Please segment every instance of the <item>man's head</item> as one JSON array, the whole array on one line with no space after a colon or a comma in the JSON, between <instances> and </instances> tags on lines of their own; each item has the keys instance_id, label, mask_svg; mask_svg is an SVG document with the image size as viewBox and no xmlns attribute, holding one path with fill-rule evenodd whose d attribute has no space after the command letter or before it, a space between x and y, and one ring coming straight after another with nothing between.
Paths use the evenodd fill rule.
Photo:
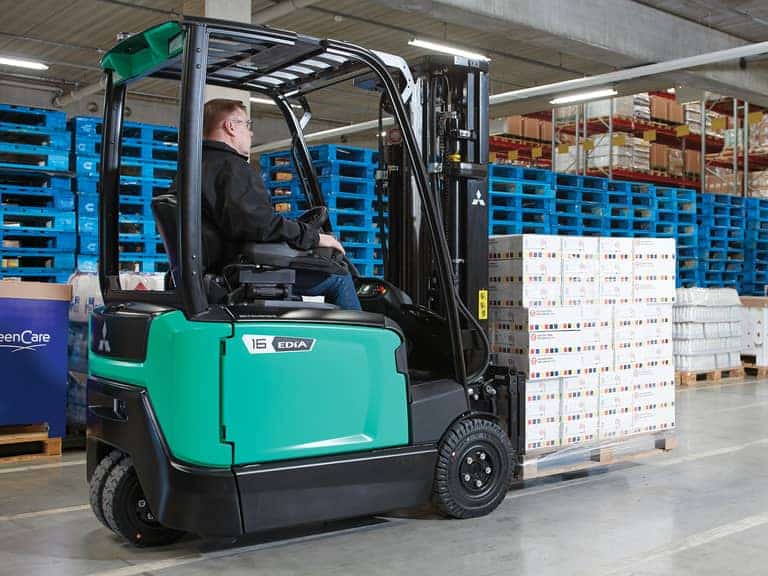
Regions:
<instances>
[{"instance_id":1,"label":"man's head","mask_svg":"<svg viewBox=\"0 0 768 576\"><path fill-rule=\"evenodd\" d=\"M250 156L252 133L250 129L250 120L247 115L247 109L241 101L228 99L214 99L207 102L204 107L203 134L205 139L220 141L230 146L244 156Z\"/></svg>"}]
</instances>

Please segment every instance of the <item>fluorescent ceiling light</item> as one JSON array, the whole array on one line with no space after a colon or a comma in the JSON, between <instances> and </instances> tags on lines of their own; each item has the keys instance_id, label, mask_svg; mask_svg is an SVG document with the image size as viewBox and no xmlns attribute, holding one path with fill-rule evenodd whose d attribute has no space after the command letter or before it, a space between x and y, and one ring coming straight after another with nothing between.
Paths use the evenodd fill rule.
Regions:
<instances>
[{"instance_id":1,"label":"fluorescent ceiling light","mask_svg":"<svg viewBox=\"0 0 768 576\"><path fill-rule=\"evenodd\" d=\"M10 66L23 68L35 70L47 70L49 67L45 64L41 62L0 56L0 65Z\"/></svg>"},{"instance_id":2,"label":"fluorescent ceiling light","mask_svg":"<svg viewBox=\"0 0 768 576\"><path fill-rule=\"evenodd\" d=\"M273 99L254 97L250 97L249 99L251 103L270 105L277 106L277 104ZM289 104L294 108L301 109L302 106L295 104Z\"/></svg>"},{"instance_id":3,"label":"fluorescent ceiling light","mask_svg":"<svg viewBox=\"0 0 768 576\"><path fill-rule=\"evenodd\" d=\"M490 61L490 58L482 54L469 51L456 47L448 45L420 39L411 39L408 43L409 45L418 47L433 51L464 57L471 60Z\"/></svg>"},{"instance_id":4,"label":"fluorescent ceiling light","mask_svg":"<svg viewBox=\"0 0 768 576\"><path fill-rule=\"evenodd\" d=\"M614 89L601 89L592 91L579 93L558 97L550 100L550 104L565 104L601 98L609 97L617 95L617 91Z\"/></svg>"}]
</instances>

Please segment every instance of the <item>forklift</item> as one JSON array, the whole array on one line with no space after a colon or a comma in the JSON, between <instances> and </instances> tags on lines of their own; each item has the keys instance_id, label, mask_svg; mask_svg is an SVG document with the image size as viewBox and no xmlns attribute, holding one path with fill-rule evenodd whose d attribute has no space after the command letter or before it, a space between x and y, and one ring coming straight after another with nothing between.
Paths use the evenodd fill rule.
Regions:
<instances>
[{"instance_id":1,"label":"forklift","mask_svg":"<svg viewBox=\"0 0 768 576\"><path fill-rule=\"evenodd\" d=\"M331 39L319 39L262 26L188 17L163 23L121 41L102 58L106 84L101 172L99 281L105 304L90 319L87 462L90 503L99 522L136 546L166 545L186 533L226 539L285 527L373 515L431 504L445 516L462 519L490 514L503 500L511 483L519 447L519 378L511 370L491 365L488 337L487 64L462 58L427 58L410 68L402 58ZM205 85L233 88L273 99L292 134L292 162L310 208L300 219L322 232L334 233L303 133L312 116L307 97L315 91L349 82L379 95L381 115L390 113L396 123L385 138L381 129L377 195L387 206L378 224L384 259L383 277L362 277L342 254L321 249L299 252L284 244L244 244L232 264L216 275L202 269L204 216L201 195L202 117ZM179 82L179 160L175 195L156 195L151 206L171 267L165 291L122 290L119 266L120 139L128 86L151 78ZM305 301L292 293L297 269L352 274L363 311L341 310L331 304Z\"/></svg>"}]
</instances>

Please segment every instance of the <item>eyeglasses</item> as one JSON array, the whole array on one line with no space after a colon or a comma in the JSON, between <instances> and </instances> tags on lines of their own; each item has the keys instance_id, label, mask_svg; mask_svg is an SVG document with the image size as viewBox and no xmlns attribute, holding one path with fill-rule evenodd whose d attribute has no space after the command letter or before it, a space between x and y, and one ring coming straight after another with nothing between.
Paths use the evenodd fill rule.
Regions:
<instances>
[{"instance_id":1,"label":"eyeglasses","mask_svg":"<svg viewBox=\"0 0 768 576\"><path fill-rule=\"evenodd\" d=\"M250 131L252 124L252 120L248 120L244 121L240 120L230 120L234 123L239 124L245 124L248 130L249 129Z\"/></svg>"}]
</instances>

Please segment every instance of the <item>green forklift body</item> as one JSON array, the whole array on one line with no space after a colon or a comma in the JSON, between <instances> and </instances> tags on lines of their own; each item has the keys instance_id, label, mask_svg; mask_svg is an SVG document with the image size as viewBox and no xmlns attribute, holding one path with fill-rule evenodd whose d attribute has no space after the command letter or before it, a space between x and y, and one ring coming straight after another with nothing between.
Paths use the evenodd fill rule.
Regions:
<instances>
[{"instance_id":1,"label":"green forklift body","mask_svg":"<svg viewBox=\"0 0 768 576\"><path fill-rule=\"evenodd\" d=\"M230 324L188 321L179 310L156 315L149 325L147 350L144 362L130 362L90 352L90 376L145 388L170 453L178 461L206 467L225 467L406 445L409 440L408 407L405 375L397 371L396 352L403 342L396 331L382 327L304 322L267 321Z\"/></svg>"},{"instance_id":2,"label":"green forklift body","mask_svg":"<svg viewBox=\"0 0 768 576\"><path fill-rule=\"evenodd\" d=\"M234 336L227 341L223 360L222 411L227 440L234 444L234 465L282 460L406 445L409 441L406 377L397 371L396 352L403 342L397 332L385 328L355 325L311 323L260 322L235 325Z\"/></svg>"}]
</instances>

